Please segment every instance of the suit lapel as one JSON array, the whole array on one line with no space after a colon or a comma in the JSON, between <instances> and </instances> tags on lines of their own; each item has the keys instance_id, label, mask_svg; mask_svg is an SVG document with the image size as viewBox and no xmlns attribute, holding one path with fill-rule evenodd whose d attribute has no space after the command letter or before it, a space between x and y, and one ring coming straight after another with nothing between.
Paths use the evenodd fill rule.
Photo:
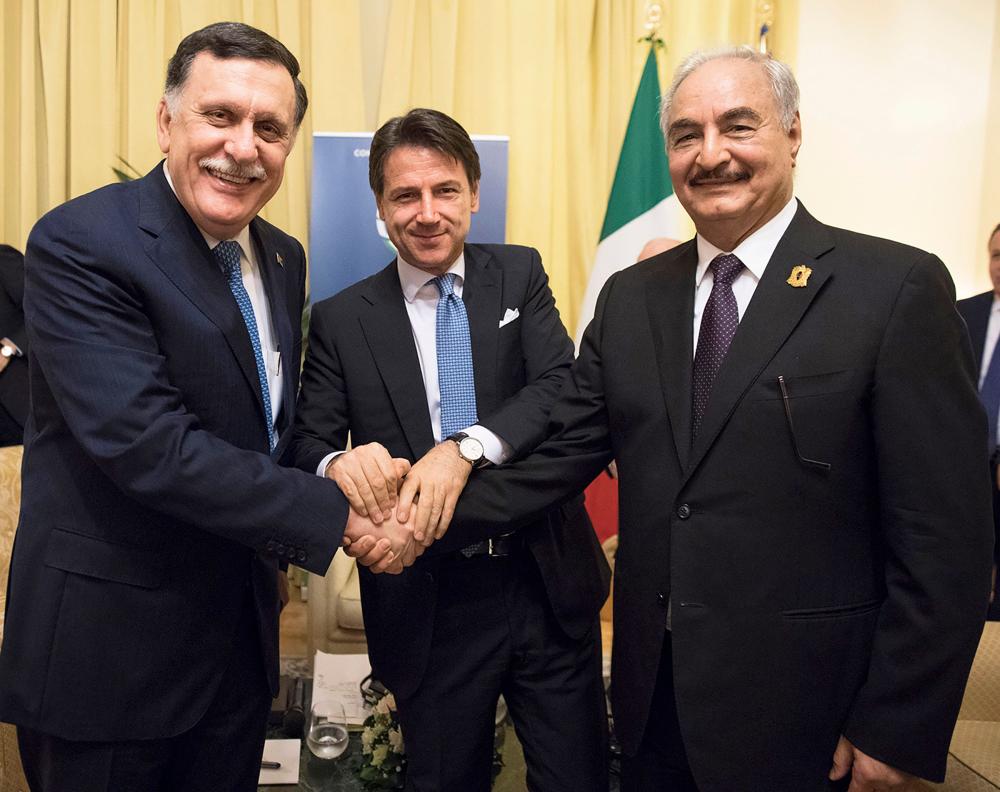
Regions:
<instances>
[{"instance_id":1,"label":"suit lapel","mask_svg":"<svg viewBox=\"0 0 1000 792\"><path fill-rule=\"evenodd\" d=\"M139 226L149 234L145 247L146 253L155 264L196 307L220 329L228 343L249 387L256 393L263 423L263 405L255 359L244 321L223 274L213 258L204 238L171 191L159 164L144 178L140 187Z\"/></svg>"},{"instance_id":2,"label":"suit lapel","mask_svg":"<svg viewBox=\"0 0 1000 792\"><path fill-rule=\"evenodd\" d=\"M398 420L409 445L413 459L418 459L435 444L421 370L395 262L374 277L359 297L368 304L369 309L361 313L362 328L375 364L384 383Z\"/></svg>"},{"instance_id":3,"label":"suit lapel","mask_svg":"<svg viewBox=\"0 0 1000 792\"><path fill-rule=\"evenodd\" d=\"M697 263L697 250L695 242L691 240L679 252L680 258L673 258L649 269L646 280L646 307L658 365L662 391L671 425L677 456L683 470L686 465L690 447L691 415L694 280Z\"/></svg>"},{"instance_id":4,"label":"suit lapel","mask_svg":"<svg viewBox=\"0 0 1000 792\"><path fill-rule=\"evenodd\" d=\"M797 325L832 274L831 265L820 257L835 246L829 230L817 221L800 205L795 217L776 248L755 291L714 383L701 428L692 452L690 471L699 463L743 396ZM786 283L792 268L802 264L813 269L806 286L797 288Z\"/></svg>"},{"instance_id":5,"label":"suit lapel","mask_svg":"<svg viewBox=\"0 0 1000 792\"><path fill-rule=\"evenodd\" d=\"M499 320L502 314L501 297L502 270L494 264L492 256L485 252L465 246L466 267L463 296L469 323L472 350L477 409L479 417L495 409L497 397L496 390L496 364L498 353Z\"/></svg>"},{"instance_id":6,"label":"suit lapel","mask_svg":"<svg viewBox=\"0 0 1000 792\"><path fill-rule=\"evenodd\" d=\"M975 308L967 314L971 320L968 324L968 328L973 351L977 374L982 376L982 360L990 315L992 311L993 299L993 293L988 293L976 298Z\"/></svg>"},{"instance_id":7,"label":"suit lapel","mask_svg":"<svg viewBox=\"0 0 1000 792\"><path fill-rule=\"evenodd\" d=\"M292 326L288 310L286 283L283 261L266 226L256 219L251 224L251 237L257 246L257 256L261 275L267 297L275 343L281 360L282 394L281 410L274 418L276 425L279 417L283 415L283 423L287 422L293 414L296 383L294 378L295 362L284 359L284 355L292 355L294 350Z\"/></svg>"}]
</instances>

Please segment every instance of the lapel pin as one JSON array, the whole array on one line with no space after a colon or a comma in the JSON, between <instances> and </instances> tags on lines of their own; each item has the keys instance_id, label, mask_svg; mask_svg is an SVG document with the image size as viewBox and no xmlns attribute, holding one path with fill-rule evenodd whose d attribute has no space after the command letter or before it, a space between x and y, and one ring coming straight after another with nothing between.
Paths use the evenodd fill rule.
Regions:
<instances>
[{"instance_id":1,"label":"lapel pin","mask_svg":"<svg viewBox=\"0 0 1000 792\"><path fill-rule=\"evenodd\" d=\"M283 268L284 264L283 258L282 257L280 253L276 253L276 260L279 266Z\"/></svg>"},{"instance_id":2,"label":"lapel pin","mask_svg":"<svg viewBox=\"0 0 1000 792\"><path fill-rule=\"evenodd\" d=\"M806 287L810 276L812 273L812 269L804 265L797 265L792 270L786 282L793 287L798 288Z\"/></svg>"}]
</instances>

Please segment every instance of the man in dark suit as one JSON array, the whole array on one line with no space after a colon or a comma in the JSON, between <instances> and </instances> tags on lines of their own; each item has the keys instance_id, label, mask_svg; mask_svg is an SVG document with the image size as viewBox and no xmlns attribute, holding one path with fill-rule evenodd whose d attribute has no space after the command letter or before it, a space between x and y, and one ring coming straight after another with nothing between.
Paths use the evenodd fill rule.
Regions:
<instances>
[{"instance_id":1,"label":"man in dark suit","mask_svg":"<svg viewBox=\"0 0 1000 792\"><path fill-rule=\"evenodd\" d=\"M995 535L991 618L1000 618L1000 602L997 597L997 568L1000 563L1000 474L998 470L998 418L1000 414L1000 345L996 344L1000 336L1000 225L996 225L990 237L988 247L990 277L994 288L990 291L957 302L957 307L968 327L972 343L973 357L976 363L979 389L987 414L990 432L989 441L990 454L989 459L990 479L993 485L993 511ZM990 371L994 376L988 379Z\"/></svg>"},{"instance_id":2,"label":"man in dark suit","mask_svg":"<svg viewBox=\"0 0 1000 792\"><path fill-rule=\"evenodd\" d=\"M245 25L221 22L186 36L169 63L165 94L157 113L158 141L167 159L139 181L107 187L56 208L39 221L28 240L25 301L33 399L26 429L20 521L12 556L4 640L0 660L0 719L16 723L25 771L34 792L255 790L269 704L277 683L278 562L285 559L322 575L341 541L349 507L335 485L278 464L289 444L299 360L305 262L300 244L256 215L277 189L307 103L295 57L273 37ZM406 530L393 532L401 556Z\"/></svg>"},{"instance_id":3,"label":"man in dark suit","mask_svg":"<svg viewBox=\"0 0 1000 792\"><path fill-rule=\"evenodd\" d=\"M988 588L991 538L983 413L976 395L971 351L947 271L937 258L921 250L823 225L793 197L793 168L801 140L796 81L787 67L748 48L692 56L682 65L664 102L662 118L674 190L697 226L697 238L612 276L604 287L569 381L551 414L551 437L523 462L474 476L459 501L452 527L440 544L476 541L563 498L614 457L620 476L620 543L616 558L612 700L616 732L624 750L623 790L669 790L800 792L848 787L853 792L903 789L914 775L940 780L969 668L977 646Z\"/></svg>"},{"instance_id":4,"label":"man in dark suit","mask_svg":"<svg viewBox=\"0 0 1000 792\"><path fill-rule=\"evenodd\" d=\"M24 259L20 251L8 245L0 245L0 446L19 445L23 440L23 429L27 414L29 396L27 354L29 346L25 330L22 304L24 291Z\"/></svg>"},{"instance_id":5,"label":"man in dark suit","mask_svg":"<svg viewBox=\"0 0 1000 792\"><path fill-rule=\"evenodd\" d=\"M417 109L387 122L375 135L370 150L370 179L380 214L399 255L386 269L314 307L296 424L295 462L302 468L338 480L354 506L379 522L393 511L398 480L392 458L413 461L398 501L403 509L416 497L416 534L429 543L445 529L459 491L474 469L525 454L543 438L550 408L568 373L574 350L557 312L537 251L519 246L466 244L472 213L478 209L479 159L472 141L458 122L435 110ZM463 792L489 789L496 703L503 693L525 752L529 788L541 790L607 790L606 727L598 613L607 593L608 569L579 496L563 508L540 516L521 534L506 532L489 542L470 542L431 557L435 546L398 578L362 573L362 603L373 671L395 695L406 745L408 789ZM343 453L350 433L353 449Z\"/></svg>"}]
</instances>

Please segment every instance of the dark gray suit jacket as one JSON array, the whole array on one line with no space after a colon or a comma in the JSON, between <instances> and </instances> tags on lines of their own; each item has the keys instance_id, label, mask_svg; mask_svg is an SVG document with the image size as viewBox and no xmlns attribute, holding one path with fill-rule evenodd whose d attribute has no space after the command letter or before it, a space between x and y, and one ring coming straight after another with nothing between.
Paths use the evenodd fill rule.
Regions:
<instances>
[{"instance_id":1,"label":"dark gray suit jacket","mask_svg":"<svg viewBox=\"0 0 1000 792\"><path fill-rule=\"evenodd\" d=\"M606 283L568 384L552 413L551 438L524 461L476 476L461 497L455 520L486 532L542 509L586 481L613 456L620 475L620 544L616 560L612 698L616 730L626 753L636 752L643 734L658 667L668 600L672 601L674 679L679 720L694 777L704 792L823 790L840 733L880 760L929 778L942 779L950 736L980 632L989 579L991 536L983 411L978 402L967 333L955 309L952 282L940 260L914 248L825 226L800 207L767 266L715 381L698 440L691 446L692 332L696 246L694 240L616 274ZM813 269L807 285L797 289L785 281L797 264Z\"/></svg>"}]
</instances>

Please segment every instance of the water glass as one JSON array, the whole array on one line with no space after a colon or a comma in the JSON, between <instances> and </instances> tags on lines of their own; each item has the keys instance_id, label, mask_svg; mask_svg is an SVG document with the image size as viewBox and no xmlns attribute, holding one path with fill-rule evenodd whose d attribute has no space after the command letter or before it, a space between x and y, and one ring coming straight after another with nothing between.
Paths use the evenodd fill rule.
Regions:
<instances>
[{"instance_id":1,"label":"water glass","mask_svg":"<svg viewBox=\"0 0 1000 792\"><path fill-rule=\"evenodd\" d=\"M328 698L321 698L312 702L307 727L306 738L308 747L315 756L321 759L335 759L342 755L348 747L348 735L347 722L343 705L338 701Z\"/></svg>"}]
</instances>

